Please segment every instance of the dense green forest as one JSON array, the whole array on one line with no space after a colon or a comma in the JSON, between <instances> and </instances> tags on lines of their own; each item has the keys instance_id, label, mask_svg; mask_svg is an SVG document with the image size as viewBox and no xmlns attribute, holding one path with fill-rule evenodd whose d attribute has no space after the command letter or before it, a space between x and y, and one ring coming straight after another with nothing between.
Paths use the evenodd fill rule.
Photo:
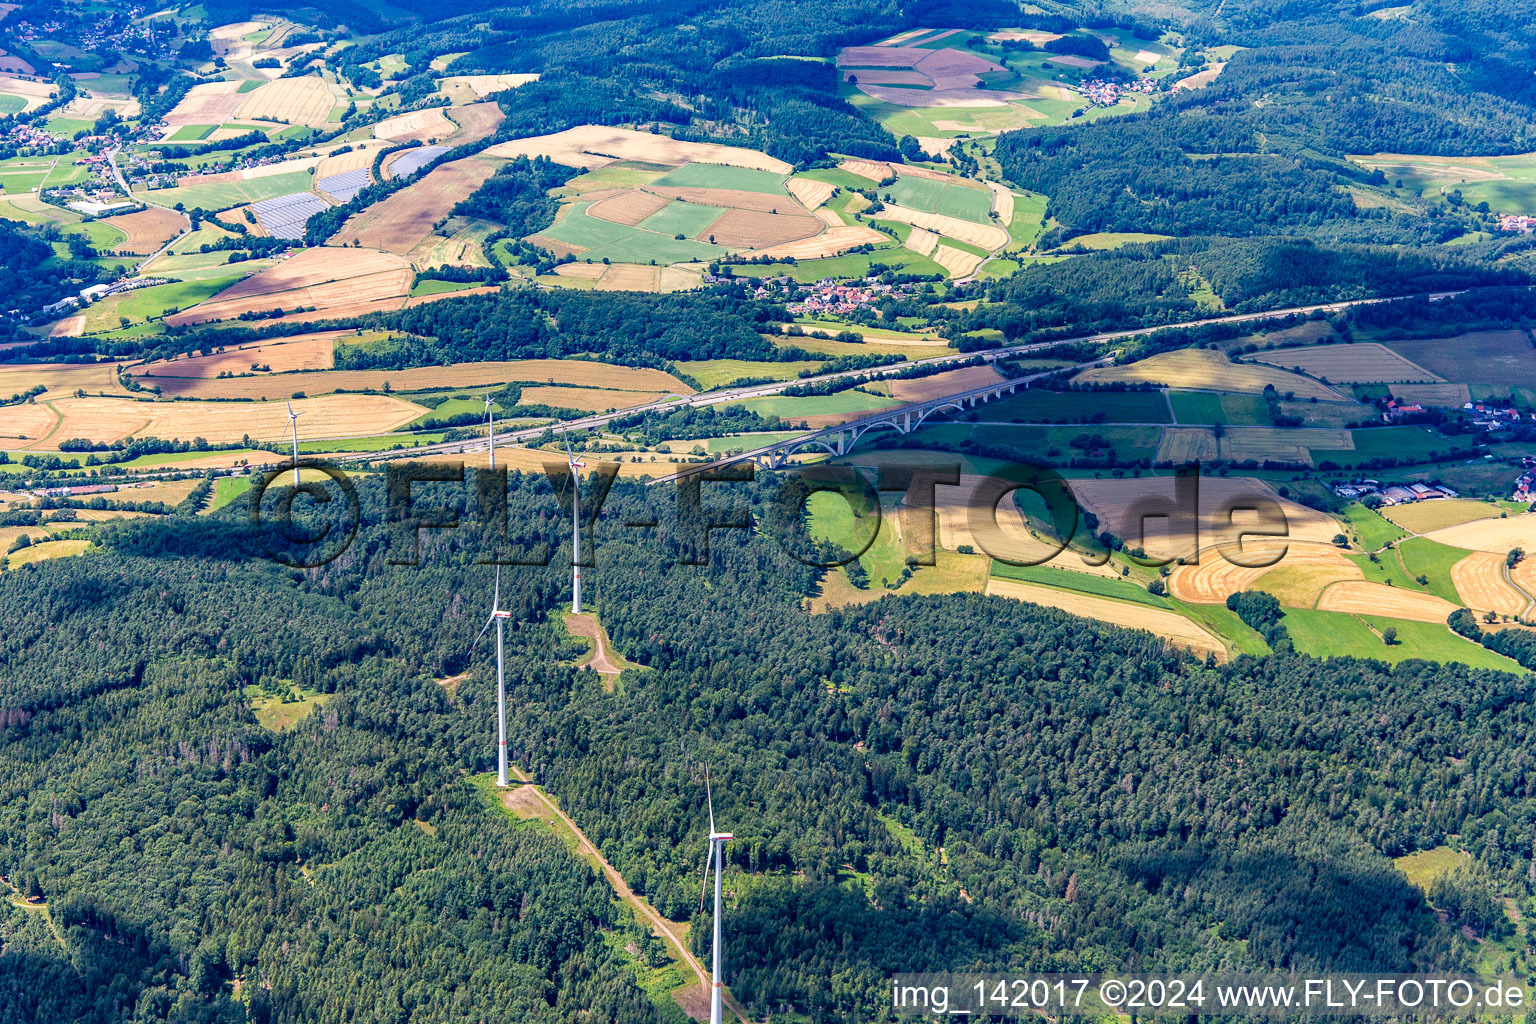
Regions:
<instances>
[{"instance_id":1,"label":"dense green forest","mask_svg":"<svg viewBox=\"0 0 1536 1024\"><path fill-rule=\"evenodd\" d=\"M1466 965L1469 939L1437 917L1385 859L1458 836L1483 872L1464 897L1487 901L1491 887L1525 898L1536 824L1530 781L1531 678L1413 662L1398 666L1284 654L1215 667L1169 651L1159 639L981 595L901 599L813 617L801 609L819 574L785 552L806 539L761 485L706 484L703 507L723 523L752 506L757 530L711 530L706 566L677 564L703 543L664 490L618 481L597 520L592 599L619 650L644 666L606 693L549 621L568 587L557 539L548 565L505 569L512 759L546 784L638 891L671 916L697 915L704 763L712 765L717 817L738 836L728 849L729 984L755 1012L792 1007L820 1022L877 1017L890 970L977 967L1247 967L1412 970ZM25 892L46 898L59 938L33 912L0 917L7 945L0 1017L97 1021L245 1020L321 1021L571 1020L652 1021L655 1012L602 932L618 924L605 885L536 826L510 825L465 778L492 765L493 683L485 648L470 647L486 602L491 552L523 559L567 520L547 479L511 476L507 537L473 526L423 534L419 565L400 565L409 543L384 521L384 480L360 479L363 530L342 557L307 572L271 564L238 503L216 515L105 526L103 552L0 573L0 794L0 869ZM325 706L285 734L259 728L246 695L298 685L331 694ZM453 506L475 487L417 485L421 506ZM432 681L469 669L455 696Z\"/></svg>"},{"instance_id":2,"label":"dense green forest","mask_svg":"<svg viewBox=\"0 0 1536 1024\"><path fill-rule=\"evenodd\" d=\"M1429 211L1393 212L1384 207L1358 209L1342 187L1366 181L1366 171L1342 161L1347 154L1394 152L1457 155L1511 154L1536 150L1536 88L1523 70L1530 60L1523 28L1534 12L1529 2L1510 6L1437 0L1413 5L1411 17L1372 16L1357 4L1218 4L1224 31L1212 20L1194 20L1185 25L1188 53L1219 44L1240 44L1215 81L1203 88L1174 93L1149 112L1124 119L1006 133L996 149L1003 171L1018 184L1050 195L1050 211L1068 235L1096 231L1147 231L1181 235L1205 233L1243 235L1290 230L1357 241L1434 242L1460 233L1453 219L1435 218Z\"/></svg>"},{"instance_id":3,"label":"dense green forest","mask_svg":"<svg viewBox=\"0 0 1536 1024\"><path fill-rule=\"evenodd\" d=\"M662 295L642 293L595 294L575 291L520 289L435 303L365 319L369 325L407 335L364 346L337 346L335 366L348 369L395 368L466 361L564 357L597 352L607 361L631 365L665 367L670 360L724 358L767 360L791 358L759 334L764 324L786 318L781 307L755 301L733 291Z\"/></svg>"}]
</instances>

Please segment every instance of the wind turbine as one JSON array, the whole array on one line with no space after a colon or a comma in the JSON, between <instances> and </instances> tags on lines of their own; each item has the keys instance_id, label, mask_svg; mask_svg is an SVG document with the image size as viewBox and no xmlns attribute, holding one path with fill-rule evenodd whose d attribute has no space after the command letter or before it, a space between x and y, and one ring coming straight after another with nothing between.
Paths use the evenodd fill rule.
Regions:
<instances>
[{"instance_id":1,"label":"wind turbine","mask_svg":"<svg viewBox=\"0 0 1536 1024\"><path fill-rule=\"evenodd\" d=\"M476 639L476 645L494 621L496 627L497 669L498 758L498 787L508 786L508 773L506 749L505 696L503 650L503 625L505 620L511 617L511 612L499 610L499 565L496 571L495 588L493 592L493 607L489 617Z\"/></svg>"},{"instance_id":2,"label":"wind turbine","mask_svg":"<svg viewBox=\"0 0 1536 1024\"><path fill-rule=\"evenodd\" d=\"M722 935L721 912L721 876L724 844L734 838L732 833L717 832L714 818L708 771L706 766L706 790L709 808L710 830L706 855L704 885L701 889L701 910L708 881L709 860L714 860L713 944L712 987L710 1024L723 1024L722 1007Z\"/></svg>"},{"instance_id":3,"label":"wind turbine","mask_svg":"<svg viewBox=\"0 0 1536 1024\"><path fill-rule=\"evenodd\" d=\"M300 483L299 456L296 425L296 420L302 413L294 412L290 401L287 405L288 415L292 432L293 446L293 460L294 464L293 475L294 486L298 487Z\"/></svg>"},{"instance_id":4,"label":"wind turbine","mask_svg":"<svg viewBox=\"0 0 1536 1024\"><path fill-rule=\"evenodd\" d=\"M579 469L586 465L574 456L568 439L562 429L562 437L566 449L573 482L573 524L572 547L573 584L572 614L581 614L581 595L580 510Z\"/></svg>"},{"instance_id":5,"label":"wind turbine","mask_svg":"<svg viewBox=\"0 0 1536 1024\"><path fill-rule=\"evenodd\" d=\"M489 468L494 470L495 466L494 433L494 428L492 400L487 389L484 400L487 424L487 434L490 457Z\"/></svg>"}]
</instances>

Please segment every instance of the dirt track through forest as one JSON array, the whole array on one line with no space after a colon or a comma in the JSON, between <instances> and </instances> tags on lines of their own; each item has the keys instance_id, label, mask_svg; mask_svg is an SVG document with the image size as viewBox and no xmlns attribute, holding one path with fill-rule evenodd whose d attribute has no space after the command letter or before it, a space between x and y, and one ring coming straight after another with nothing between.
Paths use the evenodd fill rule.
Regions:
<instances>
[{"instance_id":1,"label":"dirt track through forest","mask_svg":"<svg viewBox=\"0 0 1536 1024\"><path fill-rule=\"evenodd\" d=\"M672 947L683 961L697 976L707 998L711 985L710 974L672 930L669 922L645 900L634 893L622 876L607 860L570 817L543 792L525 772L515 766L509 766L513 776L528 787L543 805L559 819L578 839L577 855L589 856L598 863L603 874L621 900L635 910L651 927L655 933ZM742 1024L750 1024L750 1018L727 991L723 998L724 1003ZM503 803L511 809L511 793L503 793Z\"/></svg>"}]
</instances>

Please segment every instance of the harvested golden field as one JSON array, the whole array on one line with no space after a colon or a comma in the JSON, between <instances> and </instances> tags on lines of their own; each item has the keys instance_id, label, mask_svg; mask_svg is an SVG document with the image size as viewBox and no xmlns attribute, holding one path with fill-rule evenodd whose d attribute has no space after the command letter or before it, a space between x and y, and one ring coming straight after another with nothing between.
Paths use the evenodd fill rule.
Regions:
<instances>
[{"instance_id":1,"label":"harvested golden field","mask_svg":"<svg viewBox=\"0 0 1536 1024\"><path fill-rule=\"evenodd\" d=\"M1198 480L1200 549L1216 544L1226 548L1236 543L1236 534L1259 523L1256 513L1243 510L1263 498L1277 503L1285 517L1289 541L1328 544L1339 531L1339 523L1322 513L1279 496L1268 484L1254 478L1201 476ZM1124 538L1128 545L1136 546L1142 535L1141 524L1126 521L1133 505L1146 498L1173 498L1175 479L1170 476L1133 479L1071 480L1070 485L1081 507L1099 517L1101 528ZM1145 548L1151 558L1184 558L1195 551L1192 525L1181 516L1175 523L1161 518L1147 518ZM1257 537L1250 537L1243 546L1274 543ZM1225 508L1234 509L1229 526Z\"/></svg>"},{"instance_id":2,"label":"harvested golden field","mask_svg":"<svg viewBox=\"0 0 1536 1024\"><path fill-rule=\"evenodd\" d=\"M935 488L936 544L946 550L957 550L962 544L1001 559L1036 564L1108 578L1118 578L1118 570L1109 564L1095 565L1085 562L1077 551L1064 548L1049 537L1047 524L1032 525L1020 511L1012 495L1005 497L997 504L995 528L989 510L972 507L980 503L974 498L975 490L989 478L973 474L962 474L958 486L941 485ZM901 452L885 455L873 454L865 464L878 464L885 461L901 464ZM920 536L921 524L902 521L902 530L905 536ZM898 514L902 517L925 514L920 511L898 507Z\"/></svg>"},{"instance_id":3,"label":"harvested golden field","mask_svg":"<svg viewBox=\"0 0 1536 1024\"><path fill-rule=\"evenodd\" d=\"M313 312L295 313L278 319L319 319L348 316L403 306L414 276L409 261L390 253L367 249L312 248L239 282L190 309L164 318L167 325L176 326L236 318L241 312L313 307Z\"/></svg>"},{"instance_id":4,"label":"harvested golden field","mask_svg":"<svg viewBox=\"0 0 1536 1024\"><path fill-rule=\"evenodd\" d=\"M40 385L47 389L41 397L45 400L70 394L80 388L92 393L103 392L116 395L129 394L118 381L115 363L80 364L39 363L35 364L0 364L0 398L8 399L13 394L24 393ZM0 417L4 417L5 409L16 407L0 407Z\"/></svg>"},{"instance_id":5,"label":"harvested golden field","mask_svg":"<svg viewBox=\"0 0 1536 1024\"><path fill-rule=\"evenodd\" d=\"M554 274L558 276L575 278L595 281L604 276L610 266L603 264L573 262L559 265L554 268Z\"/></svg>"},{"instance_id":6,"label":"harvested golden field","mask_svg":"<svg viewBox=\"0 0 1536 1024\"><path fill-rule=\"evenodd\" d=\"M1437 530L1424 534L1430 539L1446 545L1476 551L1488 551L1503 554L1517 547L1536 555L1536 514L1526 513L1503 519L1483 519Z\"/></svg>"},{"instance_id":7,"label":"harvested golden field","mask_svg":"<svg viewBox=\"0 0 1536 1024\"><path fill-rule=\"evenodd\" d=\"M611 409L624 409L651 403L667 396L663 391L632 391L552 386L534 386L522 388L522 400L524 404L545 405L553 407L591 412L602 412Z\"/></svg>"},{"instance_id":8,"label":"harvested golden field","mask_svg":"<svg viewBox=\"0 0 1536 1024\"><path fill-rule=\"evenodd\" d=\"M380 146L376 144L356 143L348 152L328 155L320 159L315 168L315 179L320 179L358 170L369 169L376 153Z\"/></svg>"},{"instance_id":9,"label":"harvested golden field","mask_svg":"<svg viewBox=\"0 0 1536 1024\"><path fill-rule=\"evenodd\" d=\"M174 506L185 499L201 481L197 479L154 481L120 485L113 495L114 499L123 502L140 504L158 502Z\"/></svg>"},{"instance_id":10,"label":"harvested golden field","mask_svg":"<svg viewBox=\"0 0 1536 1024\"><path fill-rule=\"evenodd\" d=\"M33 401L16 405L0 406L0 448L16 449L33 447L52 434L60 421L59 415L50 405Z\"/></svg>"},{"instance_id":11,"label":"harvested golden field","mask_svg":"<svg viewBox=\"0 0 1536 1024\"><path fill-rule=\"evenodd\" d=\"M521 86L540 79L538 74L506 74L457 75L447 76L438 81L439 89L456 102L468 97L485 98L493 93Z\"/></svg>"},{"instance_id":12,"label":"harvested golden field","mask_svg":"<svg viewBox=\"0 0 1536 1024\"><path fill-rule=\"evenodd\" d=\"M238 92L241 82L234 80L202 83L193 86L163 119L172 130L166 134L174 134L174 129L179 126L216 124L234 119L236 112L246 97Z\"/></svg>"},{"instance_id":13,"label":"harvested golden field","mask_svg":"<svg viewBox=\"0 0 1536 1024\"><path fill-rule=\"evenodd\" d=\"M705 230L704 234L717 244L733 248L737 247L758 249L769 248L809 238L822 232L825 226L819 219L811 216L768 213L744 209L728 209Z\"/></svg>"},{"instance_id":14,"label":"harvested golden field","mask_svg":"<svg viewBox=\"0 0 1536 1024\"><path fill-rule=\"evenodd\" d=\"M1267 460L1306 465L1313 465L1313 451L1345 451L1354 449L1354 435L1348 430L1320 428L1284 428L1249 426L1227 427L1225 435L1219 442L1221 457L1241 462L1250 460L1262 463Z\"/></svg>"},{"instance_id":15,"label":"harvested golden field","mask_svg":"<svg viewBox=\"0 0 1536 1024\"><path fill-rule=\"evenodd\" d=\"M1226 658L1225 645L1193 622L1170 610L1056 589L1040 585L993 578L988 581L986 593L990 596L1004 597L1053 608L1120 627L1144 630L1167 640L1175 646L1201 653L1213 653L1220 659Z\"/></svg>"},{"instance_id":16,"label":"harvested golden field","mask_svg":"<svg viewBox=\"0 0 1536 1024\"><path fill-rule=\"evenodd\" d=\"M589 216L615 223L634 226L667 206L671 200L640 189L630 189L595 202L586 210Z\"/></svg>"},{"instance_id":17,"label":"harvested golden field","mask_svg":"<svg viewBox=\"0 0 1536 1024\"><path fill-rule=\"evenodd\" d=\"M971 277L985 258L948 245L938 244L930 257L948 272L953 279L964 279Z\"/></svg>"},{"instance_id":18,"label":"harvested golden field","mask_svg":"<svg viewBox=\"0 0 1536 1024\"><path fill-rule=\"evenodd\" d=\"M337 105L337 98L327 83L315 74L301 77L281 79L268 82L241 96L242 101L235 111L236 118L249 118L320 127L325 125L333 108Z\"/></svg>"},{"instance_id":19,"label":"harvested golden field","mask_svg":"<svg viewBox=\"0 0 1536 1024\"><path fill-rule=\"evenodd\" d=\"M616 161L634 161L657 164L678 165L690 162L731 165L789 174L793 166L759 151L707 143L688 142L628 129L587 125L548 135L500 143L483 152L488 156L504 158L546 156L558 163L590 169Z\"/></svg>"},{"instance_id":20,"label":"harvested golden field","mask_svg":"<svg viewBox=\"0 0 1536 1024\"><path fill-rule=\"evenodd\" d=\"M661 267L636 264L612 264L597 283L597 289L608 291L659 291L661 283Z\"/></svg>"},{"instance_id":21,"label":"harvested golden field","mask_svg":"<svg viewBox=\"0 0 1536 1024\"><path fill-rule=\"evenodd\" d=\"M950 216L907 208L897 204L886 204L885 209L876 215L877 219L906 223L991 251L1007 245L1009 241L1008 232L997 225L977 223Z\"/></svg>"},{"instance_id":22,"label":"harvested golden field","mask_svg":"<svg viewBox=\"0 0 1536 1024\"><path fill-rule=\"evenodd\" d=\"M839 227L830 227L818 234L799 240L769 247L744 254L749 257L756 256L765 256L776 259L813 259L833 256L863 244L878 244L887 240L887 236L871 228L850 225Z\"/></svg>"},{"instance_id":23,"label":"harvested golden field","mask_svg":"<svg viewBox=\"0 0 1536 1024\"><path fill-rule=\"evenodd\" d=\"M144 380L159 386L166 397L285 399L298 390L313 397L336 392L382 391L386 385L395 393L445 388L498 388L509 383L603 388L605 394L610 391L636 391L648 395L657 393L692 394L687 385L661 370L622 367L582 360L533 359L516 361L464 363L397 370L330 370L293 374L265 374L217 379L167 376L167 372L179 369L179 363L161 364L158 375Z\"/></svg>"},{"instance_id":24,"label":"harvested golden field","mask_svg":"<svg viewBox=\"0 0 1536 1024\"><path fill-rule=\"evenodd\" d=\"M786 184L788 191L803 205L808 209L815 209L832 197L837 187L829 183L798 177L791 177Z\"/></svg>"},{"instance_id":25,"label":"harvested golden field","mask_svg":"<svg viewBox=\"0 0 1536 1024\"><path fill-rule=\"evenodd\" d=\"M1354 343L1310 346L1262 351L1244 357L1246 361L1260 362L1338 383L1434 383L1442 381L1440 377L1381 344L1373 343Z\"/></svg>"},{"instance_id":26,"label":"harvested golden field","mask_svg":"<svg viewBox=\"0 0 1536 1024\"><path fill-rule=\"evenodd\" d=\"M1513 615L1519 615L1529 602L1528 598L1506 578L1506 556L1491 552L1474 552L1452 565L1451 578L1458 595L1467 606L1478 611L1492 611Z\"/></svg>"},{"instance_id":27,"label":"harvested golden field","mask_svg":"<svg viewBox=\"0 0 1536 1024\"><path fill-rule=\"evenodd\" d=\"M1074 380L1085 383L1132 382L1161 384L1171 388L1218 390L1261 394L1266 385L1273 385L1282 396L1289 391L1304 400L1311 397L1329 401L1343 401L1347 397L1316 381L1278 368L1252 363L1232 363L1221 352L1202 349L1183 349L1154 355L1146 359L1120 366L1094 368L1078 374Z\"/></svg>"},{"instance_id":28,"label":"harvested golden field","mask_svg":"<svg viewBox=\"0 0 1536 1024\"><path fill-rule=\"evenodd\" d=\"M1226 62L1216 62L1204 70L1188 76L1173 84L1173 90L1186 90L1199 89L1208 85L1218 77L1226 66Z\"/></svg>"},{"instance_id":29,"label":"harvested golden field","mask_svg":"<svg viewBox=\"0 0 1536 1024\"><path fill-rule=\"evenodd\" d=\"M86 540L47 540L7 556L13 569L25 565L60 557L72 557L84 554L91 543Z\"/></svg>"},{"instance_id":30,"label":"harvested golden field","mask_svg":"<svg viewBox=\"0 0 1536 1024\"><path fill-rule=\"evenodd\" d=\"M189 228L189 219L173 211L152 207L142 211L113 217L103 218L102 222L123 231L127 235L127 239L111 251L116 255L148 255L156 251L168 241Z\"/></svg>"},{"instance_id":31,"label":"harvested golden field","mask_svg":"<svg viewBox=\"0 0 1536 1024\"><path fill-rule=\"evenodd\" d=\"M1156 461L1180 464L1192 462L1209 462L1219 458L1219 441L1210 427L1179 427L1171 426L1163 429L1156 455Z\"/></svg>"},{"instance_id":32,"label":"harvested golden field","mask_svg":"<svg viewBox=\"0 0 1536 1024\"><path fill-rule=\"evenodd\" d=\"M200 436L213 443L237 442L247 435L257 440L275 441L290 437L285 402L149 402L104 398L66 398L50 403L63 419L50 440L80 437L105 443L131 436L191 440ZM368 436L389 432L425 414L426 408L387 395L338 395L294 400L293 408L300 413L299 430L301 438ZM45 450L49 445L45 442L28 446Z\"/></svg>"},{"instance_id":33,"label":"harvested golden field","mask_svg":"<svg viewBox=\"0 0 1536 1024\"><path fill-rule=\"evenodd\" d=\"M819 593L805 602L807 607L814 615L837 608L863 605L894 593L901 596L940 595L960 593L984 593L987 585L990 561L985 555L968 555L938 550L933 566L921 567L904 583L892 590L883 587L855 588L841 571L830 572L822 577Z\"/></svg>"},{"instance_id":34,"label":"harvested golden field","mask_svg":"<svg viewBox=\"0 0 1536 1024\"><path fill-rule=\"evenodd\" d=\"M349 219L331 240L331 244L347 246L354 243L403 255L409 253L429 236L435 223L448 215L455 204L480 187L497 170L498 161L470 157L440 165L419 181L391 195Z\"/></svg>"},{"instance_id":35,"label":"harvested golden field","mask_svg":"<svg viewBox=\"0 0 1536 1024\"><path fill-rule=\"evenodd\" d=\"M1529 556L1521 559L1509 572L1510 578L1517 587L1529 594L1536 596L1536 556Z\"/></svg>"},{"instance_id":36,"label":"harvested golden field","mask_svg":"<svg viewBox=\"0 0 1536 1024\"><path fill-rule=\"evenodd\" d=\"M589 473L598 461L617 461L620 476L626 478L657 478L669 475L690 464L683 460L648 452L617 452L585 456ZM543 475L547 464L565 467L565 453L498 444L496 451L497 466L513 471ZM483 451L422 456L420 462L461 464L473 468L488 467L488 455Z\"/></svg>"},{"instance_id":37,"label":"harvested golden field","mask_svg":"<svg viewBox=\"0 0 1536 1024\"><path fill-rule=\"evenodd\" d=\"M1435 499L1382 507L1378 510L1382 516L1411 533L1425 533L1479 520L1497 518L1504 510L1498 506L1470 499Z\"/></svg>"},{"instance_id":38,"label":"harvested golden field","mask_svg":"<svg viewBox=\"0 0 1536 1024\"><path fill-rule=\"evenodd\" d=\"M844 160L838 165L840 169L877 183L895 176L890 164L884 162L856 159Z\"/></svg>"},{"instance_id":39,"label":"harvested golden field","mask_svg":"<svg viewBox=\"0 0 1536 1024\"><path fill-rule=\"evenodd\" d=\"M654 185L646 187L645 191L672 201L680 200L699 205L741 210L802 214L806 212L794 200L783 195L738 190L709 188L692 186L667 186Z\"/></svg>"},{"instance_id":40,"label":"harvested golden field","mask_svg":"<svg viewBox=\"0 0 1536 1024\"><path fill-rule=\"evenodd\" d=\"M258 372L277 374L301 370L331 369L334 362L334 339L350 335L349 331L337 330L237 345L203 356L181 356L168 360L159 360L136 367L129 371L135 376L192 378L216 378L223 374L240 374ZM266 368L261 371L252 371L253 364Z\"/></svg>"},{"instance_id":41,"label":"harvested golden field","mask_svg":"<svg viewBox=\"0 0 1536 1024\"><path fill-rule=\"evenodd\" d=\"M1006 188L994 182L988 180L983 182L994 195L994 209L998 214L999 222L1006 227L1011 225L1014 210L1015 200L1013 193Z\"/></svg>"},{"instance_id":42,"label":"harvested golden field","mask_svg":"<svg viewBox=\"0 0 1536 1024\"><path fill-rule=\"evenodd\" d=\"M913 227L903 245L907 248L921 255L927 256L932 253L939 243L939 236L925 229Z\"/></svg>"},{"instance_id":43,"label":"harvested golden field","mask_svg":"<svg viewBox=\"0 0 1536 1024\"><path fill-rule=\"evenodd\" d=\"M957 392L985 386L1003 379L989 363L940 373L925 377L889 381L891 396L905 402L919 403Z\"/></svg>"},{"instance_id":44,"label":"harvested golden field","mask_svg":"<svg viewBox=\"0 0 1536 1024\"><path fill-rule=\"evenodd\" d=\"M434 107L395 116L379 122L372 128L375 138L398 142L417 140L425 142L445 137L456 130L458 126L446 117L443 108Z\"/></svg>"},{"instance_id":45,"label":"harvested golden field","mask_svg":"<svg viewBox=\"0 0 1536 1024\"><path fill-rule=\"evenodd\" d=\"M1176 565L1168 580L1170 593L1180 600L1194 603L1221 604L1232 594L1257 588L1272 593L1290 607L1312 607L1324 587L1339 580L1363 578L1363 572L1338 549L1329 544L1263 541L1256 539L1244 544L1240 557L1243 561L1261 563L1253 566L1237 565L1214 546L1201 550L1199 564Z\"/></svg>"},{"instance_id":46,"label":"harvested golden field","mask_svg":"<svg viewBox=\"0 0 1536 1024\"><path fill-rule=\"evenodd\" d=\"M402 308L410 308L421 305L435 302L477 295L491 294L500 290L500 286L488 285L449 292L409 297Z\"/></svg>"},{"instance_id":47,"label":"harvested golden field","mask_svg":"<svg viewBox=\"0 0 1536 1024\"><path fill-rule=\"evenodd\" d=\"M1329 586L1322 594L1316 606L1320 610L1380 616L1426 622L1445 623L1448 617L1458 606L1428 593L1411 591L1406 588L1355 580L1345 580Z\"/></svg>"},{"instance_id":48,"label":"harvested golden field","mask_svg":"<svg viewBox=\"0 0 1536 1024\"><path fill-rule=\"evenodd\" d=\"M439 141L455 146L465 145L489 138L501 124L505 116L499 105L493 102L482 102L451 108L448 112L449 120L455 123L457 129Z\"/></svg>"},{"instance_id":49,"label":"harvested golden field","mask_svg":"<svg viewBox=\"0 0 1536 1024\"><path fill-rule=\"evenodd\" d=\"M1416 403L1429 407L1444 407L1459 408L1470 400L1470 389L1466 383L1449 382L1445 383L1413 384L1396 385L1391 389L1393 396L1403 403L1412 404Z\"/></svg>"}]
</instances>

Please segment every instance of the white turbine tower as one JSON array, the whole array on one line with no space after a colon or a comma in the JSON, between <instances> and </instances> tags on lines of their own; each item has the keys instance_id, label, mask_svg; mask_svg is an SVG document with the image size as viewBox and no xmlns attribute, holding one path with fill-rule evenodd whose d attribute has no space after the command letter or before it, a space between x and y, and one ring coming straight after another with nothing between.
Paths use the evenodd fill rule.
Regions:
<instances>
[{"instance_id":1,"label":"white turbine tower","mask_svg":"<svg viewBox=\"0 0 1536 1024\"><path fill-rule=\"evenodd\" d=\"M709 808L710 830L706 857L704 887L701 891L701 910L708 883L709 862L714 861L713 943L712 948L713 952L711 1006L710 1024L723 1024L722 1007L722 934L721 911L721 875L723 867L723 845L734 838L732 834L717 831L714 818L708 772L706 767L706 790Z\"/></svg>"},{"instance_id":2,"label":"white turbine tower","mask_svg":"<svg viewBox=\"0 0 1536 1024\"><path fill-rule=\"evenodd\" d=\"M568 439L562 432L573 482L573 525L572 548L573 584L572 614L581 614L581 591L580 506L579 469L584 468L585 464L574 456Z\"/></svg>"},{"instance_id":3,"label":"white turbine tower","mask_svg":"<svg viewBox=\"0 0 1536 1024\"><path fill-rule=\"evenodd\" d=\"M486 415L488 444L489 450L489 468L494 470L495 466L494 433L494 424L492 402L488 389L484 400Z\"/></svg>"},{"instance_id":4,"label":"white turbine tower","mask_svg":"<svg viewBox=\"0 0 1536 1024\"><path fill-rule=\"evenodd\" d=\"M288 415L292 432L294 469L293 470L293 481L296 488L300 483L300 472L298 466L299 456L296 424L297 418L303 413L298 413L293 410L290 401L287 405Z\"/></svg>"},{"instance_id":5,"label":"white turbine tower","mask_svg":"<svg viewBox=\"0 0 1536 1024\"><path fill-rule=\"evenodd\" d=\"M511 613L499 609L499 569L498 565L493 596L493 608L488 619L476 639L476 645L494 621L496 628L497 669L498 763L498 787L508 786L508 771L506 751L505 693L503 651L503 625L505 620L511 617Z\"/></svg>"}]
</instances>

